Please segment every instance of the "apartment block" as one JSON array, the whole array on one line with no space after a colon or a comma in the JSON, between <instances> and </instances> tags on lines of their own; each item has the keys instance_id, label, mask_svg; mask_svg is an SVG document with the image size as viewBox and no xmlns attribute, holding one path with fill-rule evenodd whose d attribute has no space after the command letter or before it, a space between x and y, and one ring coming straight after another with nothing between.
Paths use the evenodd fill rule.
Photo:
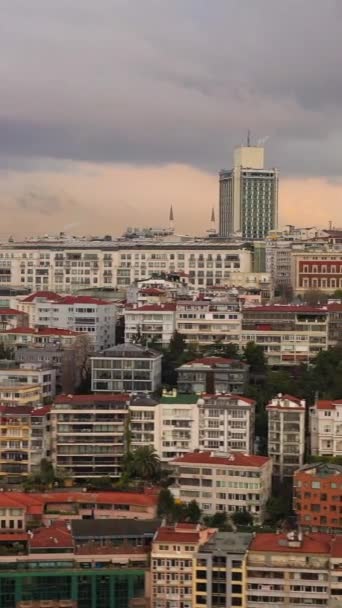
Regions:
<instances>
[{"instance_id":1,"label":"apartment block","mask_svg":"<svg viewBox=\"0 0 342 608\"><path fill-rule=\"evenodd\" d=\"M8 330L0 330L0 341L6 346L14 349L18 349L22 347L30 346L38 348L48 346L55 346L57 345L63 348L69 348L83 341L83 335L71 330L58 328L21 327Z\"/></svg>"},{"instance_id":2,"label":"apartment block","mask_svg":"<svg viewBox=\"0 0 342 608\"><path fill-rule=\"evenodd\" d=\"M21 300L17 299L18 309L29 310L30 326L42 328L61 328L66 329L87 335L94 349L101 350L115 345L116 307L113 303L103 299L86 296L62 296L49 292L40 291L29 295Z\"/></svg>"},{"instance_id":3,"label":"apartment block","mask_svg":"<svg viewBox=\"0 0 342 608\"><path fill-rule=\"evenodd\" d=\"M309 420L311 447L311 454L321 456L342 456L342 400L318 400L313 407L310 408L309 416Z\"/></svg>"},{"instance_id":4,"label":"apartment block","mask_svg":"<svg viewBox=\"0 0 342 608\"><path fill-rule=\"evenodd\" d=\"M0 403L7 406L21 406L40 407L43 403L42 385L32 384L21 383L15 384L12 382L3 382L0 386Z\"/></svg>"},{"instance_id":5,"label":"apartment block","mask_svg":"<svg viewBox=\"0 0 342 608\"><path fill-rule=\"evenodd\" d=\"M235 284L234 275L237 272L249 273L252 269L252 250L243 243L214 243L209 240L198 241L189 239L185 242L154 240L138 241L97 241L52 239L42 239L37 241L3 244L0 248L0 286L11 287L23 286L29 287L31 291L52 291L60 293L75 293L78 289L119 288L126 288L135 282L145 280L157 273L186 273L194 287L204 287L208 285Z\"/></svg>"},{"instance_id":6,"label":"apartment block","mask_svg":"<svg viewBox=\"0 0 342 608\"><path fill-rule=\"evenodd\" d=\"M43 346L23 346L15 350L15 360L18 365L22 364L36 366L46 366L55 370L56 378L56 393L74 394L81 381L81 371L87 356L88 351L82 345L64 348L58 344Z\"/></svg>"},{"instance_id":7,"label":"apartment block","mask_svg":"<svg viewBox=\"0 0 342 608\"><path fill-rule=\"evenodd\" d=\"M199 446L199 415L198 398L194 395L177 395L173 396L163 396L160 401L159 430L156 435L156 440L155 447L162 461L167 462L175 458L184 454L193 452Z\"/></svg>"},{"instance_id":8,"label":"apartment block","mask_svg":"<svg viewBox=\"0 0 342 608\"><path fill-rule=\"evenodd\" d=\"M204 395L197 403L199 411L199 428L198 447L202 450L213 450L223 452L242 452L246 454L253 454L254 450L255 428L255 401L246 397L232 394L222 394L220 395Z\"/></svg>"},{"instance_id":9,"label":"apartment block","mask_svg":"<svg viewBox=\"0 0 342 608\"><path fill-rule=\"evenodd\" d=\"M339 570L342 553L341 547L334 546L334 538L324 534L313 534L307 535L295 532L289 532L288 534L266 533L257 534L253 539L249 547L246 559L246 577L247 581L246 608L264 608L269 605L275 608L287 608L292 605L301 608L308 606L319 606L329 608L339 605L340 595L335 596L336 588L330 586L331 563L330 559L332 554L339 553Z\"/></svg>"},{"instance_id":10,"label":"apartment block","mask_svg":"<svg viewBox=\"0 0 342 608\"><path fill-rule=\"evenodd\" d=\"M153 393L159 389L161 385L161 365L162 355L158 352L148 348L135 344L121 344L106 350L91 358L92 391L97 392L122 392L126 393L143 392Z\"/></svg>"},{"instance_id":11,"label":"apartment block","mask_svg":"<svg viewBox=\"0 0 342 608\"><path fill-rule=\"evenodd\" d=\"M172 526L162 525L157 532L152 544L151 561L151 608L193 608L195 604L193 589L193 579L196 561L195 557L201 546L207 543L216 530L203 527L198 524L179 523Z\"/></svg>"},{"instance_id":12,"label":"apartment block","mask_svg":"<svg viewBox=\"0 0 342 608\"><path fill-rule=\"evenodd\" d=\"M278 394L266 407L268 418L268 453L273 461L273 475L283 482L286 478L291 479L295 471L304 464L305 444L305 428L306 406L305 400L301 400L293 396Z\"/></svg>"},{"instance_id":13,"label":"apartment block","mask_svg":"<svg viewBox=\"0 0 342 608\"><path fill-rule=\"evenodd\" d=\"M176 323L176 328L178 332L182 334L187 343L196 342L203 346L217 342L240 344L241 320L241 316L237 302L229 302L201 300L185 300L177 302Z\"/></svg>"},{"instance_id":14,"label":"apartment block","mask_svg":"<svg viewBox=\"0 0 342 608\"><path fill-rule=\"evenodd\" d=\"M126 448L126 433L128 414L129 395L102 394L100 395L61 395L56 398L51 410L51 423L52 461L55 467L64 468L73 478L80 480L92 477L109 476L116 479L120 476L122 459Z\"/></svg>"},{"instance_id":15,"label":"apartment block","mask_svg":"<svg viewBox=\"0 0 342 608\"><path fill-rule=\"evenodd\" d=\"M52 400L56 393L56 370L51 367L45 366L41 364L16 364L12 361L0 361L0 386L5 384L12 385L21 385L25 386L34 385L41 387L43 402L48 402Z\"/></svg>"},{"instance_id":16,"label":"apartment block","mask_svg":"<svg viewBox=\"0 0 342 608\"><path fill-rule=\"evenodd\" d=\"M264 306L255 306L242 309L242 323L241 346L246 346L247 342L252 342L263 347L268 363L273 366L291 366L303 363L310 363L318 354L322 350L327 350L329 341L328 334L328 311L326 307L321 307L297 305L268 305Z\"/></svg>"},{"instance_id":17,"label":"apartment block","mask_svg":"<svg viewBox=\"0 0 342 608\"><path fill-rule=\"evenodd\" d=\"M127 307L124 312L125 322L125 343L134 342L138 340L142 340L146 344L156 343L164 348L168 346L175 330L176 324L176 303L162 303L160 304L147 304L137 307Z\"/></svg>"},{"instance_id":18,"label":"apartment block","mask_svg":"<svg viewBox=\"0 0 342 608\"><path fill-rule=\"evenodd\" d=\"M190 361L177 368L177 385L179 393L195 393L199 394L206 393L210 394L223 393L238 393L243 394L245 388L248 382L249 374L249 368L247 364L238 360L219 357L205 357Z\"/></svg>"},{"instance_id":19,"label":"apartment block","mask_svg":"<svg viewBox=\"0 0 342 608\"><path fill-rule=\"evenodd\" d=\"M194 608L200 608L204 606L208 608L225 607L246 607L246 578L245 561L248 548L252 539L252 534L246 533L217 532L203 545L199 549L195 556L194 571Z\"/></svg>"},{"instance_id":20,"label":"apartment block","mask_svg":"<svg viewBox=\"0 0 342 608\"><path fill-rule=\"evenodd\" d=\"M249 512L257 523L262 523L265 513L266 503L271 494L272 462L270 458L239 453L225 455L219 452L203 452L199 451L177 458L170 463L175 479L175 484L170 488L175 497L186 503L196 500L205 514L214 514L218 512L227 512L228 515L241 510Z\"/></svg>"},{"instance_id":21,"label":"apartment block","mask_svg":"<svg viewBox=\"0 0 342 608\"><path fill-rule=\"evenodd\" d=\"M342 506L341 502L342 490L342 466L330 463L319 462L305 465L296 471L294 475L294 508L301 528L315 532L327 532L340 534L342 529Z\"/></svg>"},{"instance_id":22,"label":"apartment block","mask_svg":"<svg viewBox=\"0 0 342 608\"><path fill-rule=\"evenodd\" d=\"M23 327L29 325L28 315L21 311L14 309L10 308L0 307L0 330L7 330L12 329L18 327Z\"/></svg>"}]
</instances>

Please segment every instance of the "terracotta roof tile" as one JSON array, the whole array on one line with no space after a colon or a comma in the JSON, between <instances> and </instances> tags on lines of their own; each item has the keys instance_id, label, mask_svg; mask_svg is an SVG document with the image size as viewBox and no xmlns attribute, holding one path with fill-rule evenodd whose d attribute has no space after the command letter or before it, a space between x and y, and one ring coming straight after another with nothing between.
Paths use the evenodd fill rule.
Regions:
<instances>
[{"instance_id":1,"label":"terracotta roof tile","mask_svg":"<svg viewBox=\"0 0 342 608\"><path fill-rule=\"evenodd\" d=\"M48 527L38 529L33 532L33 536L29 540L30 549L35 549L42 548L40 549L53 548L73 548L73 539L70 531L65 522L56 522Z\"/></svg>"},{"instance_id":2,"label":"terracotta roof tile","mask_svg":"<svg viewBox=\"0 0 342 608\"><path fill-rule=\"evenodd\" d=\"M287 536L286 534L267 533L258 533L252 540L248 551L259 551L263 553L267 552L292 553L306 553L329 554L331 541L333 537L327 534L315 533L303 536L303 540L298 547L289 546Z\"/></svg>"},{"instance_id":3,"label":"terracotta roof tile","mask_svg":"<svg viewBox=\"0 0 342 608\"><path fill-rule=\"evenodd\" d=\"M172 463L181 464L197 464L216 465L234 467L234 466L241 467L261 467L271 460L267 457L255 455L248 455L241 453L233 453L229 456L220 456L216 453L206 452L202 452L196 452L185 454L171 461Z\"/></svg>"}]
</instances>

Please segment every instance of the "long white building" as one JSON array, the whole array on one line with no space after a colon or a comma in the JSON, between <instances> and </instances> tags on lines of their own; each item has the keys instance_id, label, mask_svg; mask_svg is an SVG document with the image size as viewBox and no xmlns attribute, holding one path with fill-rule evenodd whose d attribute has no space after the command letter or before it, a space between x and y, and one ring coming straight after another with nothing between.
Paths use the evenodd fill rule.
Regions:
<instances>
[{"instance_id":1,"label":"long white building","mask_svg":"<svg viewBox=\"0 0 342 608\"><path fill-rule=\"evenodd\" d=\"M234 284L234 273L249 273L252 269L252 252L249 246L243 243L199 241L172 242L158 241L105 241L75 240L65 241L56 238L20 243L7 243L0 246L0 286L13 287L29 287L31 291L44 290L52 290L62 293L72 293L81 288L124 288L136 281L144 280L156 273L182 272L188 275L191 283L196 287L224 284Z\"/></svg>"}]
</instances>

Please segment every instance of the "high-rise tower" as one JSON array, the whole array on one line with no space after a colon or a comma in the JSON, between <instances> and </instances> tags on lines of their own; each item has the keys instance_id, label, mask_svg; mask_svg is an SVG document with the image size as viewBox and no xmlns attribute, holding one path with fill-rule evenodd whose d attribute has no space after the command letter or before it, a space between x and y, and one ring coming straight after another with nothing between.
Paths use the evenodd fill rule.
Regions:
<instances>
[{"instance_id":1,"label":"high-rise tower","mask_svg":"<svg viewBox=\"0 0 342 608\"><path fill-rule=\"evenodd\" d=\"M234 167L230 170L222 170L219 175L219 230L220 236L227 237L238 234L247 239L264 239L270 230L278 228L278 173L276 169L264 169L264 148L260 146L252 146L248 145L236 148L234 152Z\"/></svg>"}]
</instances>

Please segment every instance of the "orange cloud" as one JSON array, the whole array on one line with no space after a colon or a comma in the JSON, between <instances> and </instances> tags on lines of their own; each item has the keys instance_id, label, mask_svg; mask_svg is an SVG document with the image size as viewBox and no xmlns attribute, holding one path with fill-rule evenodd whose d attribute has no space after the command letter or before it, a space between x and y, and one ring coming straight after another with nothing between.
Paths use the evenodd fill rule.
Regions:
<instances>
[{"instance_id":1,"label":"orange cloud","mask_svg":"<svg viewBox=\"0 0 342 608\"><path fill-rule=\"evenodd\" d=\"M2 202L1 236L12 234L21 237L31 234L62 231L67 225L73 225L72 231L79 234L121 234L126 226L167 226L169 206L173 205L177 231L192 234L204 234L208 227L212 206L218 207L218 177L185 165L150 166L106 165L71 163L68 171L40 171L26 172L12 171L0 174L0 187ZM327 226L330 219L336 225L342 225L341 201L342 197L342 185L329 183L323 179L290 179L280 178L279 212L281 225L287 224Z\"/></svg>"}]
</instances>

